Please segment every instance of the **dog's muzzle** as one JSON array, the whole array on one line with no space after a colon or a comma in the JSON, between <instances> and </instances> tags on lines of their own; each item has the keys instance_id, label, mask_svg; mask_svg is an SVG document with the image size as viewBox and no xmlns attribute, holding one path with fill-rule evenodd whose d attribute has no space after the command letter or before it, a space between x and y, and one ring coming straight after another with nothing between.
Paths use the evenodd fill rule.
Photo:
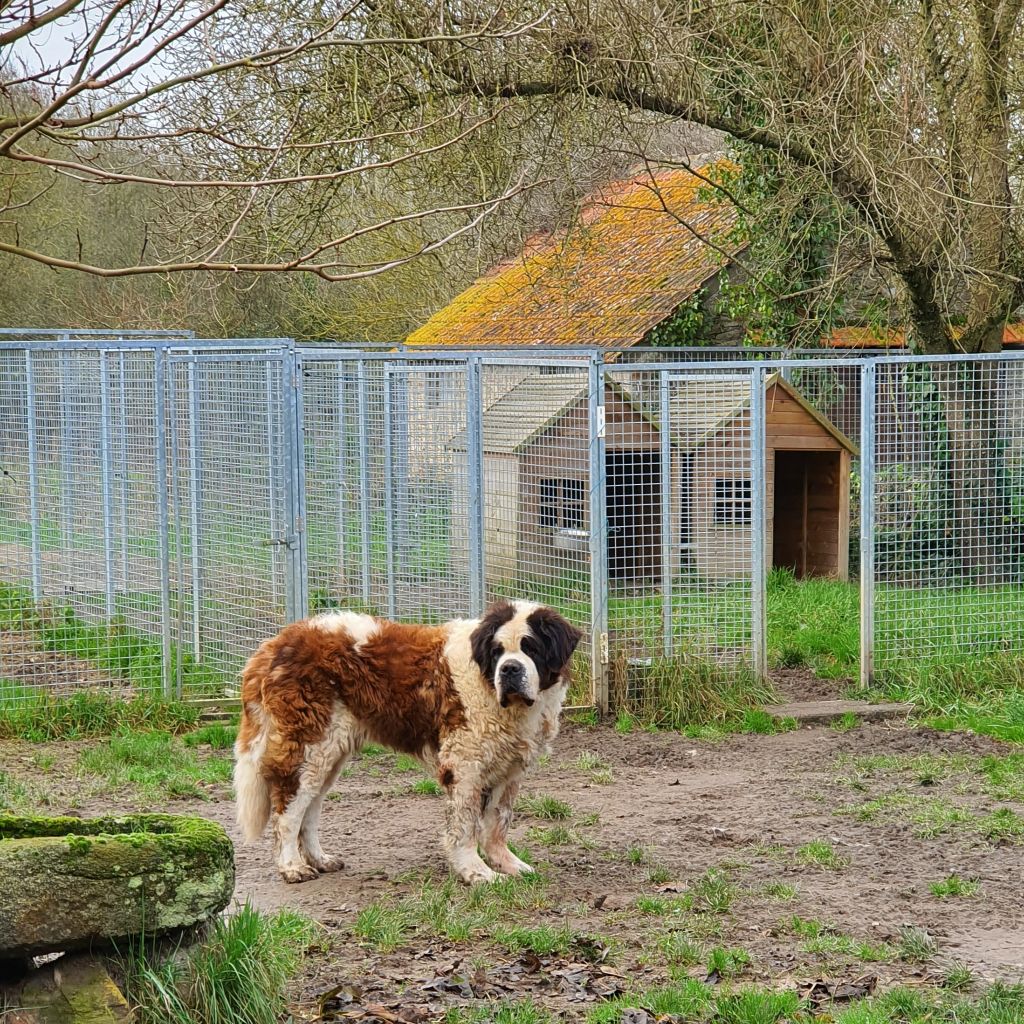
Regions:
<instances>
[{"instance_id":1,"label":"dog's muzzle","mask_svg":"<svg viewBox=\"0 0 1024 1024\"><path fill-rule=\"evenodd\" d=\"M501 667L498 674L498 686L500 706L507 708L513 699L521 701L527 706L533 706L534 700L526 695L525 689L527 680L525 668L521 663L514 661L507 661Z\"/></svg>"}]
</instances>

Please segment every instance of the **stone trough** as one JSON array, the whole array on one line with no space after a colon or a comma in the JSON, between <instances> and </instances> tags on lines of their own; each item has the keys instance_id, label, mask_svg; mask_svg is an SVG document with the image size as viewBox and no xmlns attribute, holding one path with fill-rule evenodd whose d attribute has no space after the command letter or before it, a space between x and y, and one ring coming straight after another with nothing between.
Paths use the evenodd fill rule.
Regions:
<instances>
[{"instance_id":1,"label":"stone trough","mask_svg":"<svg viewBox=\"0 0 1024 1024\"><path fill-rule=\"evenodd\" d=\"M233 845L221 826L204 819L155 814L90 819L0 816L0 960L12 960L41 954L76 950L125 942L133 936L163 934L196 925L226 908L234 888Z\"/></svg>"}]
</instances>

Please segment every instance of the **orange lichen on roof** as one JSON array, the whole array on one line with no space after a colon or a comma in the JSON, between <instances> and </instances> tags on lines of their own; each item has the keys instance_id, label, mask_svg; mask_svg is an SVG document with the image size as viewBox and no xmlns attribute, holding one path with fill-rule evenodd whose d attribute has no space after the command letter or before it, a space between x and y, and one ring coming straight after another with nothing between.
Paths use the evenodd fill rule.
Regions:
<instances>
[{"instance_id":1,"label":"orange lichen on roof","mask_svg":"<svg viewBox=\"0 0 1024 1024\"><path fill-rule=\"evenodd\" d=\"M713 191L704 178L728 163L719 161L697 169L698 175L682 168L656 173L606 187L587 204L574 227L564 234L534 237L519 257L495 267L409 336L406 343L419 346L474 345L602 346L615 347L638 344L649 330L666 319L744 247L732 236L737 214L729 202L708 195Z\"/></svg>"},{"instance_id":2,"label":"orange lichen on roof","mask_svg":"<svg viewBox=\"0 0 1024 1024\"><path fill-rule=\"evenodd\" d=\"M902 331L870 327L846 327L834 330L831 335L823 339L824 346L839 349L895 349L900 350L906 348L906 338ZM1024 323L1013 323L1004 325L1003 342L1004 347L1018 347L1024 345ZM961 327L952 327L953 338L959 337L962 332Z\"/></svg>"}]
</instances>

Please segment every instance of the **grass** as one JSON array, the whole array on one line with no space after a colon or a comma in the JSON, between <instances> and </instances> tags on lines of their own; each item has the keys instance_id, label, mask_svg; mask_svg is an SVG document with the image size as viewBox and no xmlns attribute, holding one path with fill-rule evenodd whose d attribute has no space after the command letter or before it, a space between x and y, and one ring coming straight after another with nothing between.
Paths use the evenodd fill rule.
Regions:
<instances>
[{"instance_id":1,"label":"grass","mask_svg":"<svg viewBox=\"0 0 1024 1024\"><path fill-rule=\"evenodd\" d=\"M821 867L832 870L839 870L848 865L848 860L837 854L835 850L829 843L822 841L813 841L798 848L795 852L797 862L804 865Z\"/></svg>"},{"instance_id":2,"label":"grass","mask_svg":"<svg viewBox=\"0 0 1024 1024\"><path fill-rule=\"evenodd\" d=\"M764 888L764 892L766 896L781 902L789 902L796 898L797 892L796 888L789 884L778 882L770 882Z\"/></svg>"},{"instance_id":3,"label":"grass","mask_svg":"<svg viewBox=\"0 0 1024 1024\"><path fill-rule=\"evenodd\" d=\"M573 815L572 807L567 803L549 795L539 795L520 799L516 806L516 811L544 820L569 820Z\"/></svg>"},{"instance_id":4,"label":"grass","mask_svg":"<svg viewBox=\"0 0 1024 1024\"><path fill-rule=\"evenodd\" d=\"M611 768L596 752L585 750L580 752L574 764L575 769L588 776L590 780L598 784L610 784L613 780Z\"/></svg>"},{"instance_id":5,"label":"grass","mask_svg":"<svg viewBox=\"0 0 1024 1024\"><path fill-rule=\"evenodd\" d=\"M752 958L746 950L717 947L710 951L707 962L707 972L709 976L716 975L722 978L732 978L739 974L752 963Z\"/></svg>"},{"instance_id":6,"label":"grass","mask_svg":"<svg viewBox=\"0 0 1024 1024\"><path fill-rule=\"evenodd\" d=\"M996 984L975 998L966 997L954 988L936 990L899 988L846 1005L841 1003L830 1007L826 1015L801 1004L799 996L793 991L772 992L752 987L712 987L696 979L686 978L671 985L636 991L616 997L592 1008L587 1015L587 1024L620 1024L630 1018L629 1010L643 1010L649 1019L716 1024L814 1024L819 1021L835 1024L1018 1024L1024 1017L1024 986Z\"/></svg>"},{"instance_id":7,"label":"grass","mask_svg":"<svg viewBox=\"0 0 1024 1024\"><path fill-rule=\"evenodd\" d=\"M116 734L106 743L90 747L79 754L78 763L80 771L101 778L112 789L133 788L144 798L154 800L204 796L202 785L227 783L231 777L232 761L222 757L200 758L179 740L164 732Z\"/></svg>"},{"instance_id":8,"label":"grass","mask_svg":"<svg viewBox=\"0 0 1024 1024\"><path fill-rule=\"evenodd\" d=\"M547 906L546 883L541 874L536 873L517 878L504 876L490 885L467 888L452 877L440 882L424 881L413 895L397 900L385 900L364 908L355 919L354 934L362 943L382 952L393 950L416 937L417 941L438 937L457 943L477 941L502 929L512 934L521 926L522 912L542 910ZM517 848L516 854L529 863L526 852Z\"/></svg>"},{"instance_id":9,"label":"grass","mask_svg":"<svg viewBox=\"0 0 1024 1024\"><path fill-rule=\"evenodd\" d=\"M576 942L576 936L567 923L557 927L549 925L542 925L535 927L521 927L499 928L494 933L494 941L512 953L531 952L537 955L563 954L569 952Z\"/></svg>"},{"instance_id":10,"label":"grass","mask_svg":"<svg viewBox=\"0 0 1024 1024\"><path fill-rule=\"evenodd\" d=\"M416 795L439 796L443 795L443 790L439 783L434 779L430 778L423 778L414 783L410 787L410 792Z\"/></svg>"},{"instance_id":11,"label":"grass","mask_svg":"<svg viewBox=\"0 0 1024 1024\"><path fill-rule=\"evenodd\" d=\"M17 813L29 809L32 805L29 791L25 784L16 779L7 772L0 770L0 812L8 812Z\"/></svg>"},{"instance_id":12,"label":"grass","mask_svg":"<svg viewBox=\"0 0 1024 1024\"><path fill-rule=\"evenodd\" d=\"M55 697L44 690L0 679L0 739L22 739L34 742L101 737L118 731L155 729L176 733L195 727L200 711L194 705L147 696L137 696L127 700L94 691L85 691L65 697Z\"/></svg>"},{"instance_id":13,"label":"grass","mask_svg":"<svg viewBox=\"0 0 1024 1024\"><path fill-rule=\"evenodd\" d=\"M185 734L182 738L186 746L193 747L207 745L216 750L227 750L232 749L237 735L237 726L220 723L214 723Z\"/></svg>"},{"instance_id":14,"label":"grass","mask_svg":"<svg viewBox=\"0 0 1024 1024\"><path fill-rule=\"evenodd\" d=\"M839 931L832 926L816 920L793 916L782 926L784 930L804 940L800 948L805 952L826 956L843 955L867 962L889 962L898 958L899 953L896 948L886 943L869 943L861 941Z\"/></svg>"},{"instance_id":15,"label":"grass","mask_svg":"<svg viewBox=\"0 0 1024 1024\"><path fill-rule=\"evenodd\" d=\"M214 922L211 933L194 947L182 950L178 955L159 959L154 950L141 947L124 961L125 993L139 1024L192 1024L197 1021L225 1024L275 1024L285 1012L285 985L299 968L303 954L318 939L319 926L290 910L267 916L245 904L234 916Z\"/></svg>"},{"instance_id":16,"label":"grass","mask_svg":"<svg viewBox=\"0 0 1024 1024\"><path fill-rule=\"evenodd\" d=\"M88 622L69 607L34 605L28 589L0 583L0 628L28 634L40 652L59 652L61 656L86 662L102 674L132 687L136 692L151 696L160 696L163 687L164 658L162 640L159 636L143 632L127 624L120 615L103 622ZM214 668L196 662L191 653L175 645L171 652L171 677L177 679L179 672L183 691L196 695L216 695L222 691L224 680Z\"/></svg>"}]
</instances>

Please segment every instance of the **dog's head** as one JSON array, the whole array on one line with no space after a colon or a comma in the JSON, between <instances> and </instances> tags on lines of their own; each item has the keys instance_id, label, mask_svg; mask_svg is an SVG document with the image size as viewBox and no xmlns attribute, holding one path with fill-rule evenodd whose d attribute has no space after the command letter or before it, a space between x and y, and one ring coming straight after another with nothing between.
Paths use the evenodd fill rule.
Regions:
<instances>
[{"instance_id":1,"label":"dog's head","mask_svg":"<svg viewBox=\"0 0 1024 1024\"><path fill-rule=\"evenodd\" d=\"M492 685L502 708L515 699L531 706L541 693L559 683L582 636L581 632L553 610L527 602L500 601L488 610L471 636L472 656L488 685Z\"/></svg>"}]
</instances>

